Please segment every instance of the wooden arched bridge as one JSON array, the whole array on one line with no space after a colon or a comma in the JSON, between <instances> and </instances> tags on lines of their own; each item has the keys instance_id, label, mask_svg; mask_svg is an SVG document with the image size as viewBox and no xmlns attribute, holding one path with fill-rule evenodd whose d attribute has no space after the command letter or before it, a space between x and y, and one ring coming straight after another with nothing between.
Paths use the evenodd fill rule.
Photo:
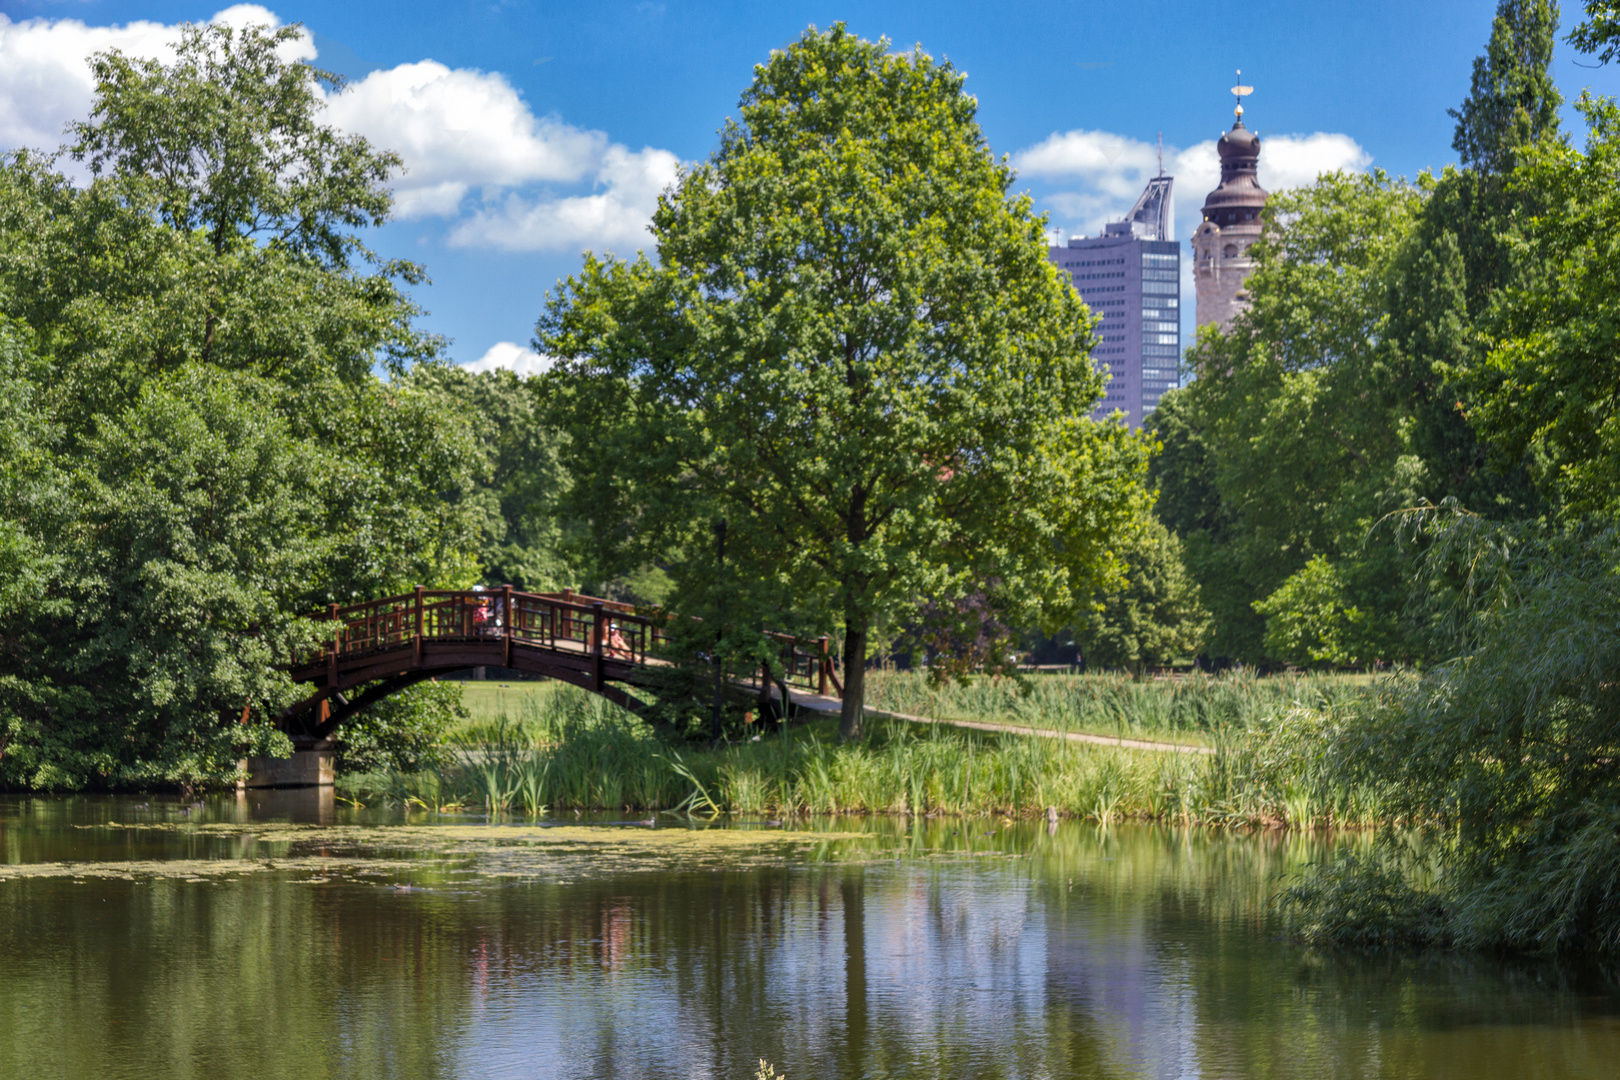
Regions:
<instances>
[{"instance_id":1,"label":"wooden arched bridge","mask_svg":"<svg viewBox=\"0 0 1620 1080\"><path fill-rule=\"evenodd\" d=\"M572 593L527 593L507 587L482 590L417 590L408 594L346 606L333 605L321 616L331 627L321 651L292 666L292 678L314 692L285 713L283 727L300 750L325 744L345 720L389 695L421 681L480 666L501 667L558 679L588 689L624 706L638 707L624 686L657 686L667 640L664 631L668 616L648 615L627 604ZM729 676L731 692L779 699L795 690L824 697L842 693L825 637L806 639L773 633L770 638L779 646L777 660L746 676Z\"/></svg>"}]
</instances>

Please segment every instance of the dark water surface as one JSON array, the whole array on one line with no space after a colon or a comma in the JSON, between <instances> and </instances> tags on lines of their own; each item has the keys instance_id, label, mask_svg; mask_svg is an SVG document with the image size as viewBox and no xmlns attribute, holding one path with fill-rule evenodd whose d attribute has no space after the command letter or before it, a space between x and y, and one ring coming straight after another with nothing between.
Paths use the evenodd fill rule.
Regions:
<instances>
[{"instance_id":1,"label":"dark water surface","mask_svg":"<svg viewBox=\"0 0 1620 1080\"><path fill-rule=\"evenodd\" d=\"M1278 940L1266 904L1278 874L1319 853L1322 841L1124 826L1006 824L998 820L755 822L695 830L670 817L655 828L564 819L551 828L338 808L310 793L208 800L0 800L0 1078L128 1078L618 1077L746 1079L764 1056L794 1080L870 1077L1615 1077L1620 1074L1620 998L1603 971L1453 957L1371 959L1321 955Z\"/></svg>"}]
</instances>

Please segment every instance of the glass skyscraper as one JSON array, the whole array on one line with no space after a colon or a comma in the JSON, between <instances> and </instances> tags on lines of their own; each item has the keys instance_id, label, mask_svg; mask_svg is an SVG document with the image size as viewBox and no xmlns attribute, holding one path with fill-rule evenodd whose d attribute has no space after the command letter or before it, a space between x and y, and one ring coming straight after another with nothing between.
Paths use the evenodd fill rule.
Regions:
<instances>
[{"instance_id":1,"label":"glass skyscraper","mask_svg":"<svg viewBox=\"0 0 1620 1080\"><path fill-rule=\"evenodd\" d=\"M1070 238L1066 246L1049 249L1050 260L1069 274L1085 303L1102 318L1098 331L1100 342L1092 354L1099 367L1106 366L1112 378L1093 415L1101 419L1118 410L1133 429L1140 426L1165 391L1179 385L1181 244L1172 238L1172 177L1154 177L1125 220L1107 223L1102 236Z\"/></svg>"}]
</instances>

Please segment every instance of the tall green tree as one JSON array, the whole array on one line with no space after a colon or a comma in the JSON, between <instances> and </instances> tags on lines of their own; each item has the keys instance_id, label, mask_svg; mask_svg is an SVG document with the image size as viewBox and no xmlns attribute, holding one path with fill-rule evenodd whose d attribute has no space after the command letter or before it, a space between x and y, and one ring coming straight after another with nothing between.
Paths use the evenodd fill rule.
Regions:
<instances>
[{"instance_id":1,"label":"tall green tree","mask_svg":"<svg viewBox=\"0 0 1620 1080\"><path fill-rule=\"evenodd\" d=\"M279 667L310 634L302 615L323 604L475 578L474 521L463 492L476 486L484 458L455 404L429 380L403 377L408 361L432 362L440 342L413 327L417 311L400 287L420 278L419 268L375 262L351 230L383 219L390 199L382 181L398 160L318 124L320 74L278 54L291 31L191 27L170 64L98 56L95 113L76 129L76 150L94 169L89 188L74 188L48 159L22 153L0 160L0 314L26 326L27 359L10 365L19 428L38 433L17 463L7 459L0 550L21 552L34 579L25 602L0 605L0 651L7 657L0 782L49 787L224 780L244 752L286 747L271 720L299 695Z\"/></svg>"},{"instance_id":2,"label":"tall green tree","mask_svg":"<svg viewBox=\"0 0 1620 1080\"><path fill-rule=\"evenodd\" d=\"M179 233L202 233L215 256L223 256L242 240L262 241L334 270L348 267L356 254L369 257L353 229L386 221L392 198L382 184L402 166L399 156L318 123L321 85L341 87L341 78L306 64L286 62L280 51L303 36L302 28L184 24L173 62L128 57L118 49L94 55L90 64L98 89L89 119L72 124L73 156L88 164L93 175L118 177L132 197L148 196L161 220Z\"/></svg>"},{"instance_id":3,"label":"tall green tree","mask_svg":"<svg viewBox=\"0 0 1620 1080\"><path fill-rule=\"evenodd\" d=\"M1513 187L1534 190L1546 207L1521 230L1524 264L1541 269L1509 291L1497 306L1492 346L1485 360L1464 372L1471 399L1470 419L1500 456L1510 461L1529 456L1537 465L1537 479L1547 497L1567 515L1612 514L1620 507L1620 402L1615 383L1620 374L1620 333L1613 314L1620 287L1620 198L1612 179L1620 165L1620 108L1612 99L1583 97L1578 106L1591 127L1585 152L1557 142L1543 144L1530 153L1513 178Z\"/></svg>"},{"instance_id":4,"label":"tall green tree","mask_svg":"<svg viewBox=\"0 0 1620 1080\"><path fill-rule=\"evenodd\" d=\"M1258 265L1246 284L1253 303L1227 333L1206 330L1189 355L1199 378L1167 399L1158 429L1169 434L1165 459L1153 468L1161 485L1160 512L1187 532L1189 561L1217 619L1213 641L1224 656L1252 663L1285 659L1270 652L1261 612L1253 608L1319 557L1336 566L1384 643L1377 655L1396 657L1411 653L1403 623L1404 588L1392 537L1370 531L1383 514L1421 500L1429 478L1408 442L1404 403L1393 390L1389 361L1387 300L1393 270L1423 206L1424 188L1374 175L1328 174L1311 186L1274 196L1267 208L1268 232L1255 251Z\"/></svg>"},{"instance_id":5,"label":"tall green tree","mask_svg":"<svg viewBox=\"0 0 1620 1080\"><path fill-rule=\"evenodd\" d=\"M1548 70L1559 16L1556 4L1505 0L1499 6L1486 50L1475 62L1469 97L1451 114L1458 120L1454 145L1462 157L1462 168L1447 168L1435 184L1391 283L1389 336L1394 389L1408 410L1411 442L1438 488L1433 498L1449 497L1496 519L1539 513L1541 503L1524 462L1491 455L1468 420L1467 384L1459 375L1483 362L1491 335L1486 323L1504 290L1535 268L1524 265L1523 249L1515 239L1522 225L1540 211L1541 193L1511 186L1508 179L1519 161L1537 144L1561 141L1558 112L1563 100Z\"/></svg>"},{"instance_id":6,"label":"tall green tree","mask_svg":"<svg viewBox=\"0 0 1620 1080\"><path fill-rule=\"evenodd\" d=\"M686 552L717 570L682 581L756 582L758 594L843 626L844 737L859 737L868 633L879 615L983 589L1020 621L1062 625L1116 570L1109 539L1140 504L1145 447L1121 429L1085 419L1103 385L1090 362L1093 320L1047 260L1041 222L1012 190L1013 172L989 153L959 72L918 50L902 55L836 27L809 32L761 65L711 159L688 170L661 201L652 226L659 262L593 258L552 297L537 329L539 348L561 359L547 378L553 414L566 429L576 505L597 543L638 564L653 550Z\"/></svg>"},{"instance_id":7,"label":"tall green tree","mask_svg":"<svg viewBox=\"0 0 1620 1080\"><path fill-rule=\"evenodd\" d=\"M147 375L193 360L270 377L312 403L289 411L298 418L321 410L318 401L370 379L378 366L394 372L437 354L442 342L411 324L419 311L400 288L425 280L420 266L375 259L355 230L385 221L391 197L383 182L400 165L397 157L318 123L324 72L282 58L280 51L298 29L186 27L173 63L130 59L115 50L92 59L98 82L91 117L73 126L70 153L90 166L95 179L87 191L75 189L44 159L24 154L7 160L0 186L0 304L37 329L41 350L62 360L62 404L70 421L128 404Z\"/></svg>"},{"instance_id":8,"label":"tall green tree","mask_svg":"<svg viewBox=\"0 0 1620 1080\"><path fill-rule=\"evenodd\" d=\"M1464 166L1482 174L1499 175L1512 171L1518 150L1558 127L1557 110L1563 101L1548 71L1559 21L1559 8L1554 0L1500 0L1485 54L1476 58L1472 71L1470 94L1460 108L1448 112L1457 122L1453 144Z\"/></svg>"}]
</instances>

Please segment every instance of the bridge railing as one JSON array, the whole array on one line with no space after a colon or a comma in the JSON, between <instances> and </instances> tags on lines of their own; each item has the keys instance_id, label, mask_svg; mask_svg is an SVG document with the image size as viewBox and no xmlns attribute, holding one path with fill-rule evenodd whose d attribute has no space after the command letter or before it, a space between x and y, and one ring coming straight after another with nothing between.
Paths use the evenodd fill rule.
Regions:
<instances>
[{"instance_id":1,"label":"bridge railing","mask_svg":"<svg viewBox=\"0 0 1620 1080\"><path fill-rule=\"evenodd\" d=\"M664 617L645 614L629 604L572 593L527 593L505 588L479 590L431 590L419 587L414 592L345 606L331 605L321 617L333 624L319 657L332 665L341 659L434 641L503 639L558 651L589 655L641 665L657 664L668 646ZM831 687L841 692L825 638L807 639L773 633L767 636L780 647L777 659L744 679L763 689L776 682L826 695Z\"/></svg>"},{"instance_id":2,"label":"bridge railing","mask_svg":"<svg viewBox=\"0 0 1620 1080\"><path fill-rule=\"evenodd\" d=\"M513 593L513 639L542 644L554 648L594 652L599 639L603 656L645 665L657 657L667 641L660 619L640 613L632 605L566 592L550 594Z\"/></svg>"},{"instance_id":3,"label":"bridge railing","mask_svg":"<svg viewBox=\"0 0 1620 1080\"><path fill-rule=\"evenodd\" d=\"M842 683L838 680L826 635L812 640L779 633L770 633L766 636L779 646L778 662L769 674L770 679L779 679L791 687L798 687L825 696L831 688L842 695Z\"/></svg>"}]
</instances>

